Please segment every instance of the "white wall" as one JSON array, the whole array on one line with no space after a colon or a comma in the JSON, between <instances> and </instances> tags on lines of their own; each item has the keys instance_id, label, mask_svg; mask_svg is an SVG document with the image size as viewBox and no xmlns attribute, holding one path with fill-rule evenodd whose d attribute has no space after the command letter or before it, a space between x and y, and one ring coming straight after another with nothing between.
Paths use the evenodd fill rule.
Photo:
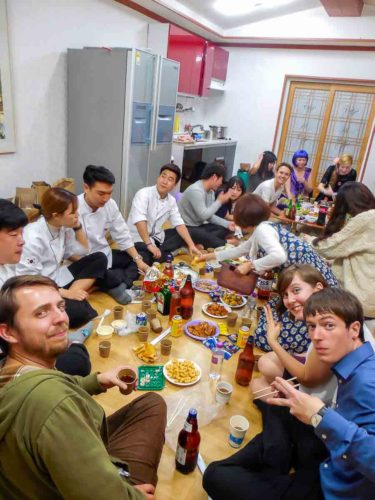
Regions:
<instances>
[{"instance_id":1,"label":"white wall","mask_svg":"<svg viewBox=\"0 0 375 500\"><path fill-rule=\"evenodd\" d=\"M285 74L355 79L374 79L375 52L361 52L339 51L235 48L229 48L230 53L225 96L211 96L206 103L206 122L215 123L228 126L228 136L238 141L235 162L235 171L241 162L254 162L261 152L272 147ZM375 193L375 144L371 152L365 175L364 181Z\"/></svg>"},{"instance_id":2,"label":"white wall","mask_svg":"<svg viewBox=\"0 0 375 500\"><path fill-rule=\"evenodd\" d=\"M50 181L66 175L66 48L80 48L84 46L146 46L147 18L126 7L111 0L8 0L7 4L10 56L12 72L16 135L16 153L0 155L0 197L12 196L16 186L29 186L33 180L45 180Z\"/></svg>"}]
</instances>

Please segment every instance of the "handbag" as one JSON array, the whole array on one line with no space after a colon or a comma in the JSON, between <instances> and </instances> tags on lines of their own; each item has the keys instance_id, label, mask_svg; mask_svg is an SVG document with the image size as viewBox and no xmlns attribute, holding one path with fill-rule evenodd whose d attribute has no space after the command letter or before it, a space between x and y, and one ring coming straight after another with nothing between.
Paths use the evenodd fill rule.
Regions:
<instances>
[{"instance_id":1,"label":"handbag","mask_svg":"<svg viewBox=\"0 0 375 500\"><path fill-rule=\"evenodd\" d=\"M251 294L255 288L257 283L258 275L251 271L247 275L243 275L236 271L236 266L232 264L223 263L220 271L218 275L217 282L219 286L230 289L236 292L247 295Z\"/></svg>"}]
</instances>

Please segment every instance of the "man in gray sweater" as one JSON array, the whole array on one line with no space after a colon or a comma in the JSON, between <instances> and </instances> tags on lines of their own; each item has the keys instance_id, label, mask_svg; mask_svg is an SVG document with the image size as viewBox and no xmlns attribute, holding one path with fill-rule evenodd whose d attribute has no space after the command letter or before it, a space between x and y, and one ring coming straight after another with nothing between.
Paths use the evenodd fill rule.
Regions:
<instances>
[{"instance_id":1,"label":"man in gray sweater","mask_svg":"<svg viewBox=\"0 0 375 500\"><path fill-rule=\"evenodd\" d=\"M188 187L183 194L178 204L180 213L194 242L202 244L206 248L210 247L215 248L222 246L226 242L225 238L229 231L235 231L235 224L217 216L215 214L221 205L229 201L230 196L229 192L221 192L215 201L215 191L221 186L225 173L225 167L220 164L213 163L206 166L202 173L201 179Z\"/></svg>"}]
</instances>

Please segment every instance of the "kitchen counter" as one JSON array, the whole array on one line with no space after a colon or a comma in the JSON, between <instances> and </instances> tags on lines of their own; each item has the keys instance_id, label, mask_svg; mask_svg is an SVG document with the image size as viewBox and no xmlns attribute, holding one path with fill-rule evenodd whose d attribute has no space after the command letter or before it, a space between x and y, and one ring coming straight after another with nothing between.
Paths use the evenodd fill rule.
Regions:
<instances>
[{"instance_id":1,"label":"kitchen counter","mask_svg":"<svg viewBox=\"0 0 375 500\"><path fill-rule=\"evenodd\" d=\"M236 145L238 141L226 139L222 139L220 140L199 140L193 143L185 143L173 142L172 150L175 147L187 149L199 149L212 147L223 146L227 146Z\"/></svg>"}]
</instances>

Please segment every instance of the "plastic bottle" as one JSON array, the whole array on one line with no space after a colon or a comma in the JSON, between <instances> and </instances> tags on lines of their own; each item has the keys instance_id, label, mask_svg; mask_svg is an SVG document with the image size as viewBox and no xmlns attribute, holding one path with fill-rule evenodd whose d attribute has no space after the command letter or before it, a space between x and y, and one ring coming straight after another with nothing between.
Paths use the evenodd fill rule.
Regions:
<instances>
[{"instance_id":1,"label":"plastic bottle","mask_svg":"<svg viewBox=\"0 0 375 500\"><path fill-rule=\"evenodd\" d=\"M180 293L179 288L180 287L176 286L172 293L170 301L169 321L171 324L173 316L177 315L181 315L181 297Z\"/></svg>"},{"instance_id":2,"label":"plastic bottle","mask_svg":"<svg viewBox=\"0 0 375 500\"><path fill-rule=\"evenodd\" d=\"M216 349L215 347L212 351L211 363L210 368L209 377L214 380L219 380L221 376L221 371L224 358L223 342L217 342Z\"/></svg>"},{"instance_id":3,"label":"plastic bottle","mask_svg":"<svg viewBox=\"0 0 375 500\"><path fill-rule=\"evenodd\" d=\"M258 277L257 284L257 290L259 299L264 300L269 300L270 295L272 288L272 287L274 280L274 274L272 270L268 270L270 271L266 271L263 275Z\"/></svg>"},{"instance_id":4,"label":"plastic bottle","mask_svg":"<svg viewBox=\"0 0 375 500\"><path fill-rule=\"evenodd\" d=\"M246 345L244 351L240 354L236 371L235 376L236 383L242 386L248 386L252 377L253 370L255 361L253 351L253 337L249 337L248 343Z\"/></svg>"},{"instance_id":5,"label":"plastic bottle","mask_svg":"<svg viewBox=\"0 0 375 500\"><path fill-rule=\"evenodd\" d=\"M248 296L247 302L244 307L242 313L242 317L250 317L252 316L252 312L256 309L257 305L257 300L256 302L257 294L254 290L254 292Z\"/></svg>"},{"instance_id":6,"label":"plastic bottle","mask_svg":"<svg viewBox=\"0 0 375 500\"><path fill-rule=\"evenodd\" d=\"M328 203L326 200L326 198L324 198L324 200L320 203L319 208L319 212L316 224L323 226L326 224L326 220L328 209Z\"/></svg>"},{"instance_id":7,"label":"plastic bottle","mask_svg":"<svg viewBox=\"0 0 375 500\"><path fill-rule=\"evenodd\" d=\"M181 303L181 314L182 318L186 320L191 318L193 314L193 308L194 302L195 292L192 286L191 277L192 276L188 275L185 282L184 286L180 289Z\"/></svg>"},{"instance_id":8,"label":"plastic bottle","mask_svg":"<svg viewBox=\"0 0 375 500\"><path fill-rule=\"evenodd\" d=\"M174 275L174 272L172 262L173 258L171 254L168 254L166 258L166 262L163 270L163 274L167 275L170 279L173 279Z\"/></svg>"},{"instance_id":9,"label":"plastic bottle","mask_svg":"<svg viewBox=\"0 0 375 500\"><path fill-rule=\"evenodd\" d=\"M193 471L196 467L199 453L200 435L198 430L197 413L197 409L191 408L183 428L179 433L178 437L175 460L176 469L182 473L187 474Z\"/></svg>"}]
</instances>

